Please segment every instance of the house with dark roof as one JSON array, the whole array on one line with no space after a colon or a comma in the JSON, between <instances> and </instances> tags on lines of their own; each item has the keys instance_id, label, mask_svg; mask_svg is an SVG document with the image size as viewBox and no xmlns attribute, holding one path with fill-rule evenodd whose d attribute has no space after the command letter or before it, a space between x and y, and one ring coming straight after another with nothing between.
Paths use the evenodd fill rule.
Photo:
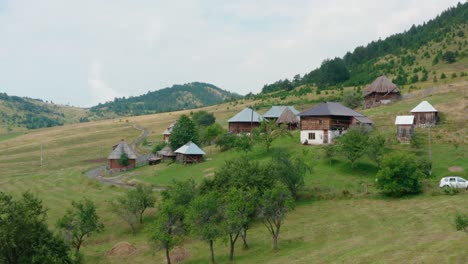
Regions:
<instances>
[{"instance_id":1,"label":"house with dark roof","mask_svg":"<svg viewBox=\"0 0 468 264\"><path fill-rule=\"evenodd\" d=\"M438 110L433 107L430 103L426 101L423 101L410 111L414 115L415 121L416 126L421 127L428 127L435 126L437 122L438 116Z\"/></svg>"},{"instance_id":2,"label":"house with dark roof","mask_svg":"<svg viewBox=\"0 0 468 264\"><path fill-rule=\"evenodd\" d=\"M137 156L130 146L126 143L124 139L122 139L118 145L114 146L114 148L110 155L108 157L109 165L109 169L113 171L119 171L124 170L131 169L135 168ZM124 165L119 162L121 158L124 153L127 155L128 159L128 165Z\"/></svg>"},{"instance_id":3,"label":"house with dark roof","mask_svg":"<svg viewBox=\"0 0 468 264\"><path fill-rule=\"evenodd\" d=\"M186 163L192 163L201 162L203 159L203 155L207 154L206 153L194 143L190 141L175 151L174 151L176 155L176 160L177 162Z\"/></svg>"},{"instance_id":4,"label":"house with dark roof","mask_svg":"<svg viewBox=\"0 0 468 264\"><path fill-rule=\"evenodd\" d=\"M346 131L350 126L357 125L365 126L370 128L373 124L373 121L361 114L336 102L327 102L318 105L299 114L300 118L300 129L301 127L300 139L302 144L327 144L332 142L337 137Z\"/></svg>"},{"instance_id":5,"label":"house with dark roof","mask_svg":"<svg viewBox=\"0 0 468 264\"><path fill-rule=\"evenodd\" d=\"M263 121L263 117L252 109L250 108L245 108L240 112L230 119L228 121L229 128L229 132L238 134L241 133L249 133L251 132L253 128L255 128L259 126L261 121Z\"/></svg>"},{"instance_id":6,"label":"house with dark roof","mask_svg":"<svg viewBox=\"0 0 468 264\"><path fill-rule=\"evenodd\" d=\"M391 81L385 76L380 76L369 85L364 92L365 108L369 108L377 106L381 104L387 104L393 101L401 99L401 95L400 90L396 84Z\"/></svg>"}]
</instances>

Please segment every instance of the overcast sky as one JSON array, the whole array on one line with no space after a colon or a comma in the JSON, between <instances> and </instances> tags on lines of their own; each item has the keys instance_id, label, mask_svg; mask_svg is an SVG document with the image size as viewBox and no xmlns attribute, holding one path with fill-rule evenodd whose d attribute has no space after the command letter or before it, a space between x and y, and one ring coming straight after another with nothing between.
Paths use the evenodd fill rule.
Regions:
<instances>
[{"instance_id":1,"label":"overcast sky","mask_svg":"<svg viewBox=\"0 0 468 264\"><path fill-rule=\"evenodd\" d=\"M256 0L226 1L82 0L0 0L0 92L78 106L90 106L122 96L134 96L173 85L196 81L211 83L221 88L242 94L259 92L264 84L291 77L298 73L303 74L317 67L326 58L340 57L356 47L410 28L412 24L419 24L432 18L458 1L451 0L404 0L386 1L370 0L354 1L350 0L270 1Z\"/></svg>"}]
</instances>

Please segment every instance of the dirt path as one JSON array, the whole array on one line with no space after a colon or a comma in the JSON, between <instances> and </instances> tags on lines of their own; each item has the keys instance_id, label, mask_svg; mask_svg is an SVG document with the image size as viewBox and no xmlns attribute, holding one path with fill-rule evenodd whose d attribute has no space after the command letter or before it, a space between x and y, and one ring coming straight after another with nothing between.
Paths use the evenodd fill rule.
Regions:
<instances>
[{"instance_id":1,"label":"dirt path","mask_svg":"<svg viewBox=\"0 0 468 264\"><path fill-rule=\"evenodd\" d=\"M125 182L125 181L130 175L123 174L112 177L104 177L107 173L107 165L103 165L85 172L84 174L89 178L101 182L102 184L111 185L127 188L136 188L134 186ZM130 143L130 147L134 150L137 155L137 166L144 164L147 160L149 155L140 155L136 150L136 146L149 136L150 132L142 126L136 125L132 125L136 129L142 131L141 135ZM153 188L154 191L160 191L164 190L164 188Z\"/></svg>"}]
</instances>

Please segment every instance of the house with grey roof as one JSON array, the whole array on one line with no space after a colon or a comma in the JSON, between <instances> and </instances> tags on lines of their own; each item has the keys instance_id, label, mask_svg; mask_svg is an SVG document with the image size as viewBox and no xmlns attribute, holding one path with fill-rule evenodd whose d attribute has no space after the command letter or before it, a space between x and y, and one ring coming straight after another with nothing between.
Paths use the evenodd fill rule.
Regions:
<instances>
[{"instance_id":1,"label":"house with grey roof","mask_svg":"<svg viewBox=\"0 0 468 264\"><path fill-rule=\"evenodd\" d=\"M131 169L135 168L137 156L133 149L126 143L124 139L122 139L118 145L114 146L114 148L110 155L108 157L109 165L109 169L113 171L117 171ZM122 154L126 154L128 162L128 164L122 164L122 158L125 156Z\"/></svg>"},{"instance_id":2,"label":"house with grey roof","mask_svg":"<svg viewBox=\"0 0 468 264\"><path fill-rule=\"evenodd\" d=\"M337 137L346 131L349 127L357 125L365 126L369 128L373 126L373 121L361 114L336 102L326 102L318 105L299 114L301 131L300 136L301 143L306 144L327 144L332 142Z\"/></svg>"},{"instance_id":3,"label":"house with grey roof","mask_svg":"<svg viewBox=\"0 0 468 264\"><path fill-rule=\"evenodd\" d=\"M263 118L277 120L281 115L283 113L285 109L289 109L297 116L299 113L299 111L294 108L296 107L292 106L272 106L264 115L263 113Z\"/></svg>"},{"instance_id":4,"label":"house with grey roof","mask_svg":"<svg viewBox=\"0 0 468 264\"><path fill-rule=\"evenodd\" d=\"M194 143L190 141L173 152L176 154L176 161L184 163L192 163L201 162L203 159L203 155L207 154L206 153Z\"/></svg>"},{"instance_id":5,"label":"house with grey roof","mask_svg":"<svg viewBox=\"0 0 468 264\"><path fill-rule=\"evenodd\" d=\"M249 133L253 130L251 129L258 127L263 119L262 115L261 115L250 108L245 108L240 112L235 115L235 116L228 120L229 130L229 132L238 134L241 133Z\"/></svg>"},{"instance_id":6,"label":"house with grey roof","mask_svg":"<svg viewBox=\"0 0 468 264\"><path fill-rule=\"evenodd\" d=\"M405 115L403 116L397 116L395 121L396 129L397 127L396 133L398 140L405 143L409 142L414 134L414 120L415 120L413 115Z\"/></svg>"},{"instance_id":7,"label":"house with grey roof","mask_svg":"<svg viewBox=\"0 0 468 264\"><path fill-rule=\"evenodd\" d=\"M436 125L437 124L438 116L438 110L433 107L430 103L426 101L423 101L410 111L414 115L415 121L416 126L421 127L431 127Z\"/></svg>"}]
</instances>

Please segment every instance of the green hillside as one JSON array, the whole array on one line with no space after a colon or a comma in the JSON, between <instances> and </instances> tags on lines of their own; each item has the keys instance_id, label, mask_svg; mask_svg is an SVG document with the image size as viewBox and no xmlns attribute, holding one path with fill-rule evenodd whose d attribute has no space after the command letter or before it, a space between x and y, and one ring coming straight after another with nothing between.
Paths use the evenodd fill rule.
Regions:
<instances>
[{"instance_id":1,"label":"green hillside","mask_svg":"<svg viewBox=\"0 0 468 264\"><path fill-rule=\"evenodd\" d=\"M383 40L374 41L365 46L356 47L353 52L346 53L342 58L326 59L319 68L313 70L303 76L297 75L290 79L280 80L274 83L265 85L262 90L262 94L278 91L290 91L298 87L316 87L320 90L333 89L349 86L360 86L370 84L377 76L384 75L392 77L395 83L402 86L407 85L416 85L421 82L440 80L443 72L447 78L454 78L467 75L468 37L468 3L464 2L443 12L435 18L420 25L413 25L405 32L393 35Z\"/></svg>"},{"instance_id":2,"label":"green hillside","mask_svg":"<svg viewBox=\"0 0 468 264\"><path fill-rule=\"evenodd\" d=\"M95 106L90 109L91 113L100 116L111 113L121 116L128 116L148 114L163 112L168 112L187 109L197 108L221 103L227 100L232 100L240 98L240 96L221 89L211 84L196 82L180 85L174 85L170 87L155 91L151 91L146 94L134 97L126 98L115 98L114 101L101 104Z\"/></svg>"}]
</instances>

